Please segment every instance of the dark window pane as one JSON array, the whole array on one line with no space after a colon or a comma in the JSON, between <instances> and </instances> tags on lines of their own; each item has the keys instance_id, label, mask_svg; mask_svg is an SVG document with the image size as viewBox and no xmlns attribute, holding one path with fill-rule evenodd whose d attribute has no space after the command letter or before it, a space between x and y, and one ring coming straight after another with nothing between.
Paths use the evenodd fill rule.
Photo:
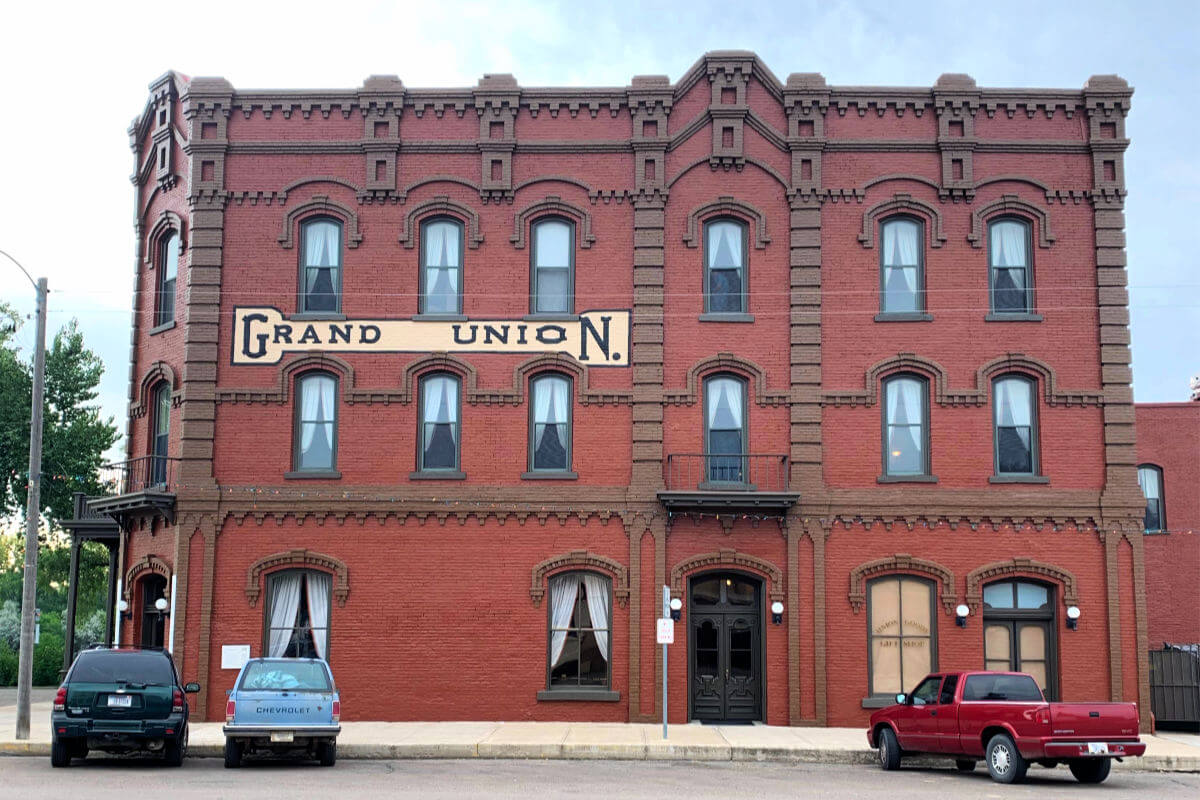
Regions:
<instances>
[{"instance_id":1,"label":"dark window pane","mask_svg":"<svg viewBox=\"0 0 1200 800\"><path fill-rule=\"evenodd\" d=\"M993 270L994 276L994 310L998 312L1020 312L1027 311L1027 294L1025 286L1025 268L997 268Z\"/></svg>"},{"instance_id":2,"label":"dark window pane","mask_svg":"<svg viewBox=\"0 0 1200 800\"><path fill-rule=\"evenodd\" d=\"M730 630L729 653L730 672L733 677L746 678L751 677L753 670L752 659L752 633L748 626L736 625Z\"/></svg>"},{"instance_id":3,"label":"dark window pane","mask_svg":"<svg viewBox=\"0 0 1200 800\"><path fill-rule=\"evenodd\" d=\"M169 660L161 653L95 651L80 653L70 673L70 681L78 683L111 683L121 680L170 685L174 683L174 674Z\"/></svg>"},{"instance_id":4,"label":"dark window pane","mask_svg":"<svg viewBox=\"0 0 1200 800\"><path fill-rule=\"evenodd\" d=\"M736 578L728 578L726 581L726 599L729 604L736 605L752 605L754 601L755 591L754 585L748 582L740 580Z\"/></svg>"},{"instance_id":5,"label":"dark window pane","mask_svg":"<svg viewBox=\"0 0 1200 800\"><path fill-rule=\"evenodd\" d=\"M939 699L940 704L951 704L953 701L958 679L958 675L947 676L943 684Z\"/></svg>"},{"instance_id":6,"label":"dark window pane","mask_svg":"<svg viewBox=\"0 0 1200 800\"><path fill-rule=\"evenodd\" d=\"M577 631L568 631L562 651L556 664L552 665L551 676L551 685L578 685L579 675L579 656L580 650L579 635Z\"/></svg>"},{"instance_id":7,"label":"dark window pane","mask_svg":"<svg viewBox=\"0 0 1200 800\"><path fill-rule=\"evenodd\" d=\"M742 297L742 284L740 271L736 269L711 269L709 275L709 310L713 312L739 312L743 310Z\"/></svg>"},{"instance_id":8,"label":"dark window pane","mask_svg":"<svg viewBox=\"0 0 1200 800\"><path fill-rule=\"evenodd\" d=\"M337 298L334 287L335 277L335 270L331 268L308 268L307 287L305 298L305 311L337 311Z\"/></svg>"},{"instance_id":9,"label":"dark window pane","mask_svg":"<svg viewBox=\"0 0 1200 800\"><path fill-rule=\"evenodd\" d=\"M720 597L720 580L717 578L710 578L693 583L692 594L693 602L699 605L714 605L718 604Z\"/></svg>"},{"instance_id":10,"label":"dark window pane","mask_svg":"<svg viewBox=\"0 0 1200 800\"><path fill-rule=\"evenodd\" d=\"M456 465L456 447L453 426L448 423L425 423L426 444L423 453L422 466L426 469L453 469Z\"/></svg>"},{"instance_id":11,"label":"dark window pane","mask_svg":"<svg viewBox=\"0 0 1200 800\"><path fill-rule=\"evenodd\" d=\"M1030 429L1026 427L1002 427L997 430L998 446L998 469L1000 473L1033 473L1032 454L1030 444Z\"/></svg>"},{"instance_id":12,"label":"dark window pane","mask_svg":"<svg viewBox=\"0 0 1200 800\"><path fill-rule=\"evenodd\" d=\"M608 677L608 665L599 648L594 632L590 630L579 631L579 667L580 683L584 685L606 685Z\"/></svg>"},{"instance_id":13,"label":"dark window pane","mask_svg":"<svg viewBox=\"0 0 1200 800\"><path fill-rule=\"evenodd\" d=\"M1146 503L1144 519L1144 529L1148 531L1156 531L1161 530L1159 507L1158 501L1154 499L1149 499Z\"/></svg>"},{"instance_id":14,"label":"dark window pane","mask_svg":"<svg viewBox=\"0 0 1200 800\"><path fill-rule=\"evenodd\" d=\"M534 455L534 469L550 469L565 470L567 466L567 455L564 443L566 428L565 424L537 424L535 428L535 437L536 445Z\"/></svg>"}]
</instances>

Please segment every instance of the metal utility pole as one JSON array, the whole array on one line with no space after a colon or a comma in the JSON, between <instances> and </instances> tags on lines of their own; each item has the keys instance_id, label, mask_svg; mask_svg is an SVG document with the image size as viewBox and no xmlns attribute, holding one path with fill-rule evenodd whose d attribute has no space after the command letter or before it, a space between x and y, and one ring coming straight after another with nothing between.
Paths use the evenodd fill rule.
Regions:
<instances>
[{"instance_id":1,"label":"metal utility pole","mask_svg":"<svg viewBox=\"0 0 1200 800\"><path fill-rule=\"evenodd\" d=\"M34 635L34 617L36 602L38 545L38 525L40 518L40 496L43 420L45 344L47 300L47 279L42 277L34 284L37 291L36 345L33 369L33 388L31 414L24 568L19 652L16 739L20 740L29 739ZM33 279L20 263L1 250L0 253L17 265L33 284Z\"/></svg>"}]
</instances>

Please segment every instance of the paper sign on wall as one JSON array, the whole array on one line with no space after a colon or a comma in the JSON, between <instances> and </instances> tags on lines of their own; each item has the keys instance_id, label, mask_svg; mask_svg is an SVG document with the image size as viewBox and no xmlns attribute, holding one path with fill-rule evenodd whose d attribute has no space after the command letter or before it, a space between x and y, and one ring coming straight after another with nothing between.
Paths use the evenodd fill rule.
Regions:
<instances>
[{"instance_id":1,"label":"paper sign on wall","mask_svg":"<svg viewBox=\"0 0 1200 800\"><path fill-rule=\"evenodd\" d=\"M221 669L241 669L250 658L250 645L223 645L221 651Z\"/></svg>"}]
</instances>

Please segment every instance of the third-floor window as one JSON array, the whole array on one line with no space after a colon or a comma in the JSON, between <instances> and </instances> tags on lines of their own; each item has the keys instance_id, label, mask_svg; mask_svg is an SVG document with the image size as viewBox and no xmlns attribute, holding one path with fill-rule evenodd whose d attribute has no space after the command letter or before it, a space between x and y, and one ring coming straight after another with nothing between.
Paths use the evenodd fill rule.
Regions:
<instances>
[{"instance_id":1,"label":"third-floor window","mask_svg":"<svg viewBox=\"0 0 1200 800\"><path fill-rule=\"evenodd\" d=\"M1011 218L1004 218L993 222L989 226L989 248L991 311L996 314L1024 314L1033 312L1033 293L1032 272L1029 255L1030 225L1023 220Z\"/></svg>"},{"instance_id":2,"label":"third-floor window","mask_svg":"<svg viewBox=\"0 0 1200 800\"><path fill-rule=\"evenodd\" d=\"M342 227L339 222L328 218L315 218L302 224L301 283L299 309L300 313L336 313L341 311Z\"/></svg>"},{"instance_id":3,"label":"third-floor window","mask_svg":"<svg viewBox=\"0 0 1200 800\"><path fill-rule=\"evenodd\" d=\"M572 314L574 309L574 229L572 224L562 218L546 218L533 223L531 236L532 240L531 257L531 312L535 314Z\"/></svg>"},{"instance_id":4,"label":"third-floor window","mask_svg":"<svg viewBox=\"0 0 1200 800\"><path fill-rule=\"evenodd\" d=\"M160 240L157 288L157 303L155 325L164 325L175 320L175 304L178 263L180 255L180 237L172 231Z\"/></svg>"},{"instance_id":5,"label":"third-floor window","mask_svg":"<svg viewBox=\"0 0 1200 800\"><path fill-rule=\"evenodd\" d=\"M746 225L740 221L728 219L718 219L705 223L705 254L704 311L708 313L742 313L747 311L746 262Z\"/></svg>"},{"instance_id":6,"label":"third-floor window","mask_svg":"<svg viewBox=\"0 0 1200 800\"><path fill-rule=\"evenodd\" d=\"M901 217L887 220L882 223L881 274L881 294L880 309L882 313L911 313L924 311L924 282L922 249L923 237L921 224L914 219Z\"/></svg>"}]
</instances>

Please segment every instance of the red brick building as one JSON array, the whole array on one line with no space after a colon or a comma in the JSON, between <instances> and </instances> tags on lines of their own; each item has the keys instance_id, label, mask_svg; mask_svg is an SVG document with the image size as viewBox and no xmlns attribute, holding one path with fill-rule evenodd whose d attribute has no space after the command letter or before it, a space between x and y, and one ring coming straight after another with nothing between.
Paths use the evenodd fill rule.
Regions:
<instances>
[{"instance_id":1,"label":"red brick building","mask_svg":"<svg viewBox=\"0 0 1200 800\"><path fill-rule=\"evenodd\" d=\"M240 657L270 653L323 655L334 666L348 719L658 719L662 664L653 629L665 584L683 607L668 665L670 720L762 720L772 724L854 725L931 668L1014 667L1036 672L1052 697L1147 700L1142 498L1138 490L1127 329L1123 155L1131 89L1117 76L1093 76L1081 90L987 89L958 74L922 88L832 87L817 73L777 77L751 52L710 52L676 82L649 75L618 88L523 88L509 75L487 75L470 89L413 89L388 76L345 91L246 91L219 79L163 75L132 128L137 246L127 465L117 494L87 504L120 522L121 640L170 643L187 679L202 682L201 713L218 719Z\"/></svg>"}]
</instances>

